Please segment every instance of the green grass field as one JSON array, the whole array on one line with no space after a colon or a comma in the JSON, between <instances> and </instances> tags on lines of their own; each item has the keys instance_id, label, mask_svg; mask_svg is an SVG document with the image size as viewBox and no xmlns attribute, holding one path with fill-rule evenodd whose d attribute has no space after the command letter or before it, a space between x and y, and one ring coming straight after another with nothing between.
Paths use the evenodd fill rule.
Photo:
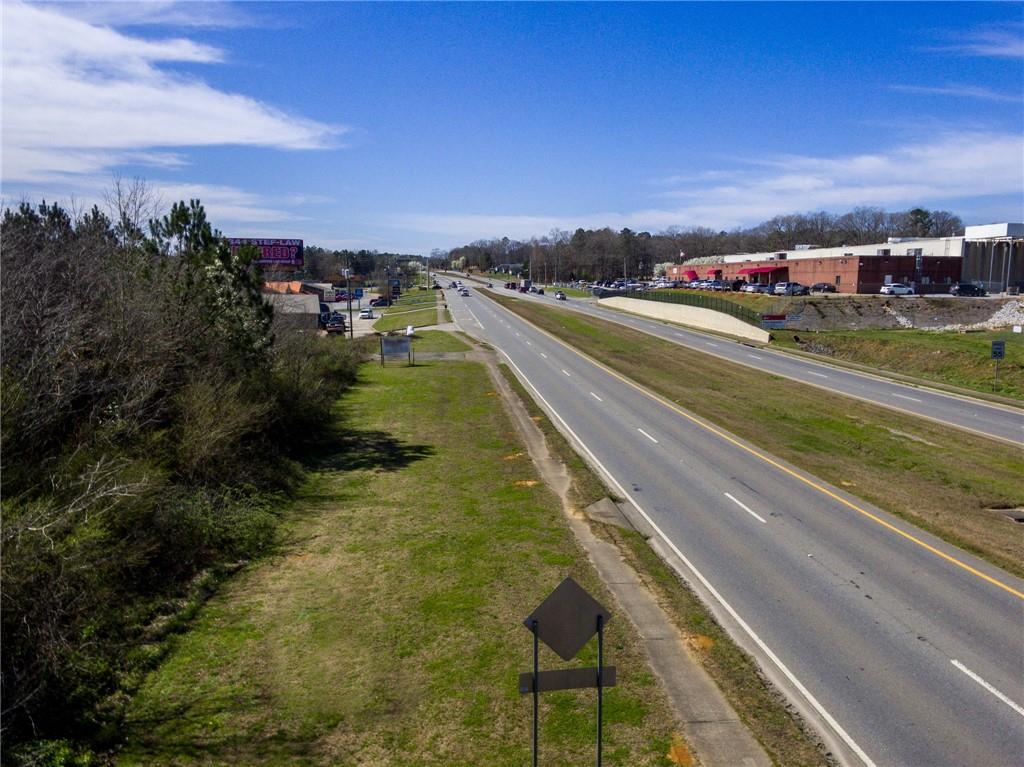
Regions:
<instances>
[{"instance_id":1,"label":"green grass field","mask_svg":"<svg viewBox=\"0 0 1024 767\"><path fill-rule=\"evenodd\" d=\"M855 400L729 363L616 324L588 318L495 294L496 300L556 336L670 400L823 479L896 514L1020 576L1024 575L1024 530L1008 521L999 510L1024 506L1024 454L1004 444Z\"/></svg>"},{"instance_id":2,"label":"green grass field","mask_svg":"<svg viewBox=\"0 0 1024 767\"><path fill-rule=\"evenodd\" d=\"M872 367L908 376L1024 400L1024 334L1001 331L959 333L908 329L811 332L797 331L773 331L774 343L784 347L801 349L834 359ZM997 379L991 357L991 343L995 340L1005 340L1005 359L1001 362Z\"/></svg>"},{"instance_id":3,"label":"green grass field","mask_svg":"<svg viewBox=\"0 0 1024 767\"><path fill-rule=\"evenodd\" d=\"M417 327L423 327L437 324L437 308L432 304L425 308L384 314L373 326L376 331L383 332L394 330L403 329L410 325Z\"/></svg>"},{"instance_id":4,"label":"green grass field","mask_svg":"<svg viewBox=\"0 0 1024 767\"><path fill-rule=\"evenodd\" d=\"M337 438L312 459L313 471L299 500L285 513L283 543L277 555L247 568L209 602L134 699L126 720L127 741L118 765L521 765L529 762L530 698L518 695L517 674L532 667L531 638L520 621L569 573L604 603L611 602L567 527L557 498L541 482L482 364L445 361L406 367L363 366L360 384L337 405ZM645 663L628 620L621 617L609 628L606 662L617 665L620 685L605 692L605 765L663 765L675 726L667 701ZM593 690L549 693L542 698L542 757L544 765L580 765L593 759L594 697ZM596 662L593 640L576 662L587 666ZM543 650L542 669L564 666L550 651Z\"/></svg>"},{"instance_id":5,"label":"green grass field","mask_svg":"<svg viewBox=\"0 0 1024 767\"><path fill-rule=\"evenodd\" d=\"M418 330L413 337L413 345L415 350L421 352L463 352L470 351L470 346L454 334L438 330Z\"/></svg>"}]
</instances>

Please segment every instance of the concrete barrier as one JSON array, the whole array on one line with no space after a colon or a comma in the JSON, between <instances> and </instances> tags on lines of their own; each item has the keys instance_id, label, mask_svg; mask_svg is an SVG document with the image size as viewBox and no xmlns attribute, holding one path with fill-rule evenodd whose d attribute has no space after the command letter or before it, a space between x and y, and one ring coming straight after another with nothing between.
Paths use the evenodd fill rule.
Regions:
<instances>
[{"instance_id":1,"label":"concrete barrier","mask_svg":"<svg viewBox=\"0 0 1024 767\"><path fill-rule=\"evenodd\" d=\"M622 297L613 297L599 300L599 304L644 316L710 330L766 344L769 340L769 332L749 324L727 314L704 308L679 304Z\"/></svg>"}]
</instances>

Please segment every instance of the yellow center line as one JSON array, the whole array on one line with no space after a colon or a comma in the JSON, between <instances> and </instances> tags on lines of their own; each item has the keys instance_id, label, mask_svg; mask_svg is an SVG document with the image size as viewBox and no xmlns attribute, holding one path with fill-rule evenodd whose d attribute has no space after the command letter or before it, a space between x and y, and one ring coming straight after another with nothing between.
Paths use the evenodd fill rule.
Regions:
<instances>
[{"instance_id":1,"label":"yellow center line","mask_svg":"<svg viewBox=\"0 0 1024 767\"><path fill-rule=\"evenodd\" d=\"M833 492L827 488L781 464L770 457L748 446L726 433L688 413L673 403L650 391L601 362L592 358L517 313L517 317L565 348L631 387L647 397L670 409L695 424L834 500L958 567L1023 600L1024 593L992 577L955 557L948 554Z\"/></svg>"}]
</instances>

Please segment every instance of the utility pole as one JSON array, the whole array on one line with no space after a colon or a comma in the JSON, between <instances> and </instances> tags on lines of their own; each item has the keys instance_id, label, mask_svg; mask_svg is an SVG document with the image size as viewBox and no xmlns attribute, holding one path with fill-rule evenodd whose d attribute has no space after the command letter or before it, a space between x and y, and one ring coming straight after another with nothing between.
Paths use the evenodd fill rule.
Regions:
<instances>
[{"instance_id":1,"label":"utility pole","mask_svg":"<svg viewBox=\"0 0 1024 767\"><path fill-rule=\"evenodd\" d=\"M347 299L349 319L349 326L350 340L354 340L354 331L353 312L351 304L352 300L351 283L351 255L349 258L349 267L345 269L346 285Z\"/></svg>"}]
</instances>

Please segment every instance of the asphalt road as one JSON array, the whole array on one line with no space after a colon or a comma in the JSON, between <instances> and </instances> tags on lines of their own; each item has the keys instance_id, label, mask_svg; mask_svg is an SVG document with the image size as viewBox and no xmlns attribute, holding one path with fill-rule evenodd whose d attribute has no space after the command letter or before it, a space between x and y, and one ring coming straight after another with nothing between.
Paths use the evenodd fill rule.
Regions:
<instances>
[{"instance_id":1,"label":"asphalt road","mask_svg":"<svg viewBox=\"0 0 1024 767\"><path fill-rule=\"evenodd\" d=\"M815 724L845 762L886 767L900 765L1006 767L1024 762L1024 582L772 457L652 396L537 330L472 289L468 298L446 291L454 319L462 329L502 350L548 411L654 525L665 542L687 561L691 578L723 622Z\"/></svg>"},{"instance_id":2,"label":"asphalt road","mask_svg":"<svg viewBox=\"0 0 1024 767\"><path fill-rule=\"evenodd\" d=\"M694 349L732 362L884 406L898 411L939 421L947 425L1024 446L1024 410L942 392L937 390L903 384L880 376L875 376L764 348L756 348L709 334L631 315L601 307L592 301L569 298L564 302L557 302L557 307L572 309L588 315L620 323L688 348ZM518 298L556 305L553 295L521 294ZM494 290L505 290L499 286Z\"/></svg>"}]
</instances>

